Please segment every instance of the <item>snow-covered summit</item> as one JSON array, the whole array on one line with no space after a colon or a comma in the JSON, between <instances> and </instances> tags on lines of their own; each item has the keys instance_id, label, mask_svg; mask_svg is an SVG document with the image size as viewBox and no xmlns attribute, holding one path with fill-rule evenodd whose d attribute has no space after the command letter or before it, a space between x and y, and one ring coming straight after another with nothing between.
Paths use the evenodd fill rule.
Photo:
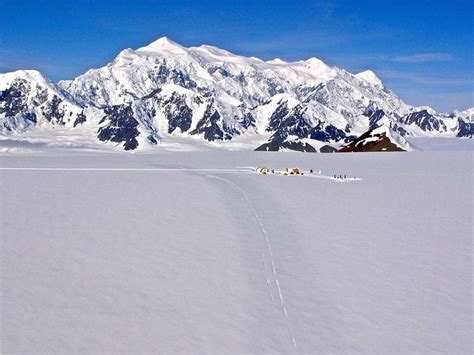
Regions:
<instances>
[{"instance_id":1,"label":"snow-covered summit","mask_svg":"<svg viewBox=\"0 0 474 355\"><path fill-rule=\"evenodd\" d=\"M356 74L356 77L369 83L377 87L383 88L384 87L383 83L372 70L367 70Z\"/></svg>"},{"instance_id":2,"label":"snow-covered summit","mask_svg":"<svg viewBox=\"0 0 474 355\"><path fill-rule=\"evenodd\" d=\"M5 90L13 82L17 80L24 80L33 83L35 83L50 87L54 87L54 84L41 73L36 70L20 70L12 72L4 73L5 74L0 73L0 90Z\"/></svg>"},{"instance_id":3,"label":"snow-covered summit","mask_svg":"<svg viewBox=\"0 0 474 355\"><path fill-rule=\"evenodd\" d=\"M164 36L146 46L137 49L137 52L158 52L156 53L165 52L182 52L184 49L184 47L165 36Z\"/></svg>"},{"instance_id":4,"label":"snow-covered summit","mask_svg":"<svg viewBox=\"0 0 474 355\"><path fill-rule=\"evenodd\" d=\"M465 110L460 112L461 111L455 111L455 114L460 114L469 119L474 119L474 107L472 107Z\"/></svg>"},{"instance_id":5,"label":"snow-covered summit","mask_svg":"<svg viewBox=\"0 0 474 355\"><path fill-rule=\"evenodd\" d=\"M282 65L286 65L289 63L285 61L280 58L275 58L273 59L268 61L265 63L272 64Z\"/></svg>"}]
</instances>

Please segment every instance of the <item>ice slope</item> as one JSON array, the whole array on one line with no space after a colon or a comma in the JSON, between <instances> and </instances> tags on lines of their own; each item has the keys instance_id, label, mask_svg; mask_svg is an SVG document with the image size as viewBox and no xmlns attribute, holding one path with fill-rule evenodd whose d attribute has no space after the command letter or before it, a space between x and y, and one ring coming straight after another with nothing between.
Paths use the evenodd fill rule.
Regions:
<instances>
[{"instance_id":1,"label":"ice slope","mask_svg":"<svg viewBox=\"0 0 474 355\"><path fill-rule=\"evenodd\" d=\"M237 152L197 152L124 155L51 151L47 154L0 155L1 293L1 353L157 353L183 352L202 353L258 352L313 353L472 353L472 155L471 151L371 154L317 154ZM236 166L265 166L280 169L290 166L319 170L326 174L345 174L363 179L344 183L329 180L249 174ZM5 168L55 168L59 170L5 170Z\"/></svg>"}]
</instances>

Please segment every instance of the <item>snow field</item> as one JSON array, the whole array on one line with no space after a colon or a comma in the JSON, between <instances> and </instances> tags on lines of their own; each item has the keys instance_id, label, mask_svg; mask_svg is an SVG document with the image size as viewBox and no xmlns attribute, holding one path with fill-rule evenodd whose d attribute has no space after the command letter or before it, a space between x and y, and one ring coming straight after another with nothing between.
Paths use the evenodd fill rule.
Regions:
<instances>
[{"instance_id":1,"label":"snow field","mask_svg":"<svg viewBox=\"0 0 474 355\"><path fill-rule=\"evenodd\" d=\"M148 154L67 153L50 151L46 154L9 154L0 156L1 292L1 351L7 353L202 352L371 353L470 353L472 349L472 151L398 153L316 154L220 151ZM265 166L277 169L296 166L306 171L312 169L332 178L333 174L360 177L355 183L340 184L330 179L267 176L241 171L243 167Z\"/></svg>"}]
</instances>

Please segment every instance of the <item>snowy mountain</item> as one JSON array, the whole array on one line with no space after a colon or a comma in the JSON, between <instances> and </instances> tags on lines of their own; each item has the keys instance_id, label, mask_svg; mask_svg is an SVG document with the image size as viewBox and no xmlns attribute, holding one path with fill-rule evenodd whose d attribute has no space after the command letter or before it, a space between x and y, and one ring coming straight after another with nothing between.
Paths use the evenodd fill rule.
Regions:
<instances>
[{"instance_id":1,"label":"snowy mountain","mask_svg":"<svg viewBox=\"0 0 474 355\"><path fill-rule=\"evenodd\" d=\"M84 106L79 104L66 92L50 81L37 71L19 71L0 75L0 114L2 125L2 131L11 132L22 131L40 125L50 124L55 125L66 125L74 127L82 123L86 120L84 113Z\"/></svg>"},{"instance_id":2,"label":"snowy mountain","mask_svg":"<svg viewBox=\"0 0 474 355\"><path fill-rule=\"evenodd\" d=\"M206 45L186 48L165 37L137 50L124 49L113 61L102 68L90 70L71 81L63 81L56 85L37 72L28 71L0 74L0 131L5 134L20 133L39 125L62 125L81 130L85 121L101 141L119 143L126 151L157 143L173 135L199 137L206 141L230 140L240 135L255 135L273 146L308 138L333 144L346 144L368 130L384 124L401 135L467 137L472 135L471 119L472 113L456 111L451 115L439 114L429 108L418 108L408 105L384 86L381 80L370 70L355 75L339 68L330 66L316 58L289 63L278 59L266 62L257 58L240 56L218 48Z\"/></svg>"}]
</instances>

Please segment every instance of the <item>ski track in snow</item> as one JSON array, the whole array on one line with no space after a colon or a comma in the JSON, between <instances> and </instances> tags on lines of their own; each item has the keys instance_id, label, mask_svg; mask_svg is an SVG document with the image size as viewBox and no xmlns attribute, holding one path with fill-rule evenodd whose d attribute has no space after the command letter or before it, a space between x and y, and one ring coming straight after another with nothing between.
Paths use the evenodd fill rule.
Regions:
<instances>
[{"instance_id":1,"label":"ski track in snow","mask_svg":"<svg viewBox=\"0 0 474 355\"><path fill-rule=\"evenodd\" d=\"M206 152L164 155L159 157L96 155L0 155L0 206L2 210L2 276L5 292L1 349L6 353L78 353L162 352L278 352L297 353L289 332L290 323L296 337L298 353L472 353L471 281L472 251L472 151L458 150L414 153L326 155L284 154L257 156L252 152ZM259 175L252 166L263 166L262 158L270 167L299 166L305 168L304 176ZM198 235L220 241L218 232L234 232L239 224L238 215L249 223L230 240L223 240L219 246L192 238L195 227L202 228ZM264 225L277 266L278 278L274 275L264 232L241 191L227 180L244 189ZM280 258L281 246L293 244L286 233L290 228L298 237L298 244L286 251L291 264ZM335 172L364 178L358 185L337 185L356 181L334 179ZM230 266L215 273L213 288L207 286L208 270L218 265ZM261 209L257 196L273 196L269 211ZM206 213L203 219L195 214L208 196L205 206L216 207ZM298 207L283 220L277 217L290 206ZM310 216L323 205L325 213L316 221ZM275 278L287 304L286 319ZM323 169L323 174L305 172L311 166ZM238 245L239 253L234 255L227 247ZM220 230L212 228L217 217Z\"/></svg>"},{"instance_id":2,"label":"ski track in snow","mask_svg":"<svg viewBox=\"0 0 474 355\"><path fill-rule=\"evenodd\" d=\"M210 172L230 174L238 174L243 173L252 174L250 173L260 174L255 172L255 168L249 169L251 167L238 167L235 169L230 168L228 169L206 168L86 168L66 168L44 167L0 167L0 171L85 171L83 172L92 171L113 171L124 172L128 171L143 172L198 172ZM294 175L290 177L307 177L319 179L329 180L337 182L341 182L360 181L360 178L350 178L340 179L325 175L307 173L303 175ZM283 176L281 173L275 173L273 174L269 174L269 176ZM284 176L289 178L288 176Z\"/></svg>"},{"instance_id":3,"label":"ski track in snow","mask_svg":"<svg viewBox=\"0 0 474 355\"><path fill-rule=\"evenodd\" d=\"M218 176L214 175L206 174L207 177L217 179L223 181L236 191L241 194L244 198L249 208L255 219L259 225L262 233L265 239L266 246L270 261L272 274L278 293L282 309L288 329L291 340L296 351L297 349L297 343L291 326L285 301L282 290L280 286L279 280L271 245L270 240L266 231L263 223L245 191L235 183L225 178ZM271 299L273 300L273 295L270 286L271 282L267 277L267 285L269 286L270 294Z\"/></svg>"},{"instance_id":4,"label":"ski track in snow","mask_svg":"<svg viewBox=\"0 0 474 355\"><path fill-rule=\"evenodd\" d=\"M192 171L203 172L207 171L211 172L228 173L236 173L240 171L233 169L215 169L211 168L207 169L197 168L65 168L43 167L0 167L0 170L25 171L128 171L159 172L163 172Z\"/></svg>"}]
</instances>

